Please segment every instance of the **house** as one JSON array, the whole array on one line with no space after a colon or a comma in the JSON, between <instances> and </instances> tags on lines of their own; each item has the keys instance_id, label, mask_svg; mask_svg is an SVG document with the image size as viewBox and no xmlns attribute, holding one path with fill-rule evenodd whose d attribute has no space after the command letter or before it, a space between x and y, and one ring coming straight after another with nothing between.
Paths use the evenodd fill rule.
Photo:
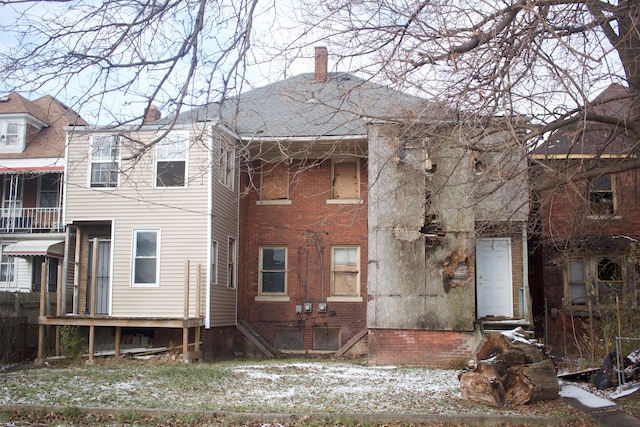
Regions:
<instances>
[{"instance_id":1,"label":"house","mask_svg":"<svg viewBox=\"0 0 640 427\"><path fill-rule=\"evenodd\" d=\"M530 318L526 266L526 225L529 207L526 153L503 119L462 121L458 114L432 102L344 73L328 73L326 48L315 49L315 72L299 75L244 93L224 106L210 104L197 111L197 121L222 121L234 132L244 155L241 174L238 297L238 328L268 355L277 352L299 354L367 354L371 363L451 366L467 362L481 334L481 318L525 325ZM235 351L247 353L254 347L247 342Z\"/></svg>"},{"instance_id":2,"label":"house","mask_svg":"<svg viewBox=\"0 0 640 427\"><path fill-rule=\"evenodd\" d=\"M138 128L106 129L77 126L69 129L65 215L67 251L62 300L71 301L60 317L41 317L41 324L88 326L91 343L97 333L108 334L104 341L115 340L117 355L124 335L145 333L157 343L176 333L175 342L182 342L184 357L197 356L200 340L207 357L232 347L235 353L367 355L371 363L443 366L466 364L489 321L525 325L529 315L526 262L526 224L529 206L526 153L505 118L462 118L461 113L347 73L329 72L327 48L315 48L315 73L304 73L168 119L147 123Z\"/></svg>"},{"instance_id":3,"label":"house","mask_svg":"<svg viewBox=\"0 0 640 427\"><path fill-rule=\"evenodd\" d=\"M225 326L235 329L236 301L238 218L238 180L235 175L235 147L229 142L232 138L225 128L202 122L170 125L159 119L159 113L153 114L152 106L143 125L136 127L107 127L75 126L67 128L65 195L64 214L66 251L59 290L62 306L59 315L39 317L40 326L78 326L88 336L90 361L97 350L110 349L118 356L125 348L148 345L180 345L185 360L206 356L216 347L200 335L201 327L216 328L216 337L221 338ZM41 347L39 360L44 351Z\"/></svg>"},{"instance_id":4,"label":"house","mask_svg":"<svg viewBox=\"0 0 640 427\"><path fill-rule=\"evenodd\" d=\"M64 254L64 225L62 220L64 161L66 138L64 128L69 125L86 125L85 121L72 110L51 96L45 96L31 101L14 92L0 98L0 175L2 187L2 209L0 213L0 241L2 256L0 263L0 291L38 291L43 283L43 266L45 288L54 291L58 280L58 267Z\"/></svg>"},{"instance_id":5,"label":"house","mask_svg":"<svg viewBox=\"0 0 640 427\"><path fill-rule=\"evenodd\" d=\"M535 272L531 280L539 328L555 352L559 354L571 350L572 337L586 332L594 314L614 305L617 297L623 309L636 307L638 303L638 261L637 245L640 238L640 225L637 183L640 176L637 169L623 170L619 166L626 162L635 160L637 141L624 125L631 111L627 89L619 85L611 85L586 107L585 111L620 118L619 125L607 125L581 121L573 127L556 131L532 153L532 180L536 182L550 182L554 184L536 192L536 221L539 225L539 238L534 247Z\"/></svg>"}]
</instances>

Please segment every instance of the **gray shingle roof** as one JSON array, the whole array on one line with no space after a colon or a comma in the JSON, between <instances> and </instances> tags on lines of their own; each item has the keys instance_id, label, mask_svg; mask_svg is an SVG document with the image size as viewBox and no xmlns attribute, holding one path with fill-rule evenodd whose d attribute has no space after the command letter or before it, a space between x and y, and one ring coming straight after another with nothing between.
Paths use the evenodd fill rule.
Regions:
<instances>
[{"instance_id":1,"label":"gray shingle roof","mask_svg":"<svg viewBox=\"0 0 640 427\"><path fill-rule=\"evenodd\" d=\"M437 114L438 109L425 100L379 84L364 80L351 74L337 73L329 74L327 81L315 81L313 73L304 73L263 87L248 91L225 102L222 106L217 103L208 104L194 111L183 113L178 118L178 123L186 123L192 121L212 121L221 120L242 137L295 137L366 135L365 119L387 119L423 116L425 112Z\"/></svg>"}]
</instances>

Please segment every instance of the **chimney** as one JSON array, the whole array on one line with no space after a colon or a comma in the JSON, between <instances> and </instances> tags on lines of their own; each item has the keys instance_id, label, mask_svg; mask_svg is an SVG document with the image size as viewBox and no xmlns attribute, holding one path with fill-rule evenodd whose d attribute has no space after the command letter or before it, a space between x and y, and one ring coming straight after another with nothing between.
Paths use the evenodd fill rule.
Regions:
<instances>
[{"instance_id":1,"label":"chimney","mask_svg":"<svg viewBox=\"0 0 640 427\"><path fill-rule=\"evenodd\" d=\"M146 112L143 122L143 124L147 124L155 122L161 119L161 113L160 111L156 105L151 104Z\"/></svg>"},{"instance_id":2,"label":"chimney","mask_svg":"<svg viewBox=\"0 0 640 427\"><path fill-rule=\"evenodd\" d=\"M327 80L328 58L328 51L326 47L315 47L315 74L314 79L319 82L323 82Z\"/></svg>"}]
</instances>

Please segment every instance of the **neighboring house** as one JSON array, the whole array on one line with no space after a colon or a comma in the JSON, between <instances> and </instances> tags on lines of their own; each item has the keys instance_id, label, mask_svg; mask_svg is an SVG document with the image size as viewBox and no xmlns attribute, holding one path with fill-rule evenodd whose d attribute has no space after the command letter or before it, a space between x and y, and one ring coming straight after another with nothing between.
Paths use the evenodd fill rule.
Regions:
<instances>
[{"instance_id":1,"label":"neighboring house","mask_svg":"<svg viewBox=\"0 0 640 427\"><path fill-rule=\"evenodd\" d=\"M481 333L478 318L521 320L529 316L526 265L526 222L528 218L528 194L525 150L497 121L488 128L461 122L456 115L434 103L343 73L327 73L327 49L316 49L315 73L296 76L244 93L223 106L208 105L197 112L197 121L221 120L234 131L245 158L241 182L238 322L247 336L257 335L269 352L301 353L368 354L372 363L423 364L445 366L463 363L470 357ZM476 244L479 256L480 285L476 286ZM469 141L479 133L485 135L472 150ZM194 121L194 114L181 119Z\"/></svg>"},{"instance_id":2,"label":"neighboring house","mask_svg":"<svg viewBox=\"0 0 640 427\"><path fill-rule=\"evenodd\" d=\"M64 254L64 225L62 221L62 186L64 174L64 157L66 138L64 127L71 125L85 125L85 121L69 108L49 95L31 101L14 92L0 98L0 174L2 193L2 204L0 214L0 241L2 256L0 263L0 291L37 291L41 287L43 266L45 271L44 279L48 289L54 292L58 279L58 266Z\"/></svg>"},{"instance_id":3,"label":"neighboring house","mask_svg":"<svg viewBox=\"0 0 640 427\"><path fill-rule=\"evenodd\" d=\"M205 351L215 351L215 344L200 336L201 327L236 327L236 272L221 261L236 262L238 227L238 194L234 150L229 134L221 127L199 122L170 126L159 120L159 113L137 128L109 128L78 126L69 128L66 155L68 173L64 185L66 200L64 209L67 249L62 285L62 315L41 317L40 325L68 325L88 327L91 359L96 349L114 348L119 355L122 343L137 346L150 342L156 345L183 344L181 349L185 358L199 357L200 340L204 341Z\"/></svg>"},{"instance_id":4,"label":"neighboring house","mask_svg":"<svg viewBox=\"0 0 640 427\"><path fill-rule=\"evenodd\" d=\"M587 111L621 118L618 126L589 123L554 132L532 155L532 181L559 180L560 184L536 194L536 214L541 236L534 254L535 272L531 279L534 296L536 317L542 331L555 352L561 352L565 344L574 340L564 338L573 336L572 327L581 328L589 322L589 315L614 304L617 295L623 307L636 307L638 302L638 243L640 239L640 204L637 184L640 175L636 169L618 173L605 171L612 170L625 159L634 158L638 141L625 129L624 123L631 111L631 101L624 86L612 85L590 103ZM562 180L595 169L602 169L603 173L585 180ZM545 320L548 327L543 332Z\"/></svg>"}]
</instances>

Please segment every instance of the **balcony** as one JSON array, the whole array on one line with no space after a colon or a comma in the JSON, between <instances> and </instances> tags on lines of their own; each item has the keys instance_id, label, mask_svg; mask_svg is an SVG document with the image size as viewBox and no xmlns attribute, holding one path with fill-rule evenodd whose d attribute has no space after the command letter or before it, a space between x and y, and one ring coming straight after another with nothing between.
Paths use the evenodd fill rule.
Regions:
<instances>
[{"instance_id":1,"label":"balcony","mask_svg":"<svg viewBox=\"0 0 640 427\"><path fill-rule=\"evenodd\" d=\"M0 212L0 233L27 232L27 233L36 232L58 232L62 231L61 216L61 208L32 208L10 209L2 209Z\"/></svg>"}]
</instances>

